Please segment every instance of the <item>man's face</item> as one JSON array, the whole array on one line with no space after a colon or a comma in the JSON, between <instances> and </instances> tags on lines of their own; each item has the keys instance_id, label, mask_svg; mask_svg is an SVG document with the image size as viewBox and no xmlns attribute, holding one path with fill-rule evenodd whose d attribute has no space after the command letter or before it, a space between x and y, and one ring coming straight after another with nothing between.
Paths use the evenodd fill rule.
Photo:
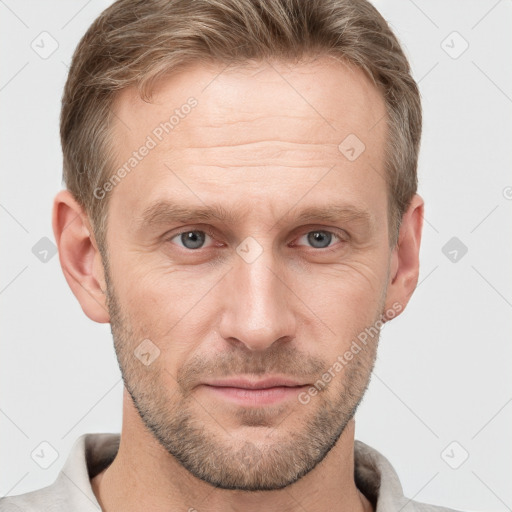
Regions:
<instances>
[{"instance_id":1,"label":"man's face","mask_svg":"<svg viewBox=\"0 0 512 512\"><path fill-rule=\"evenodd\" d=\"M159 84L151 103L143 102L132 88L122 92L113 107L117 118L114 134L117 169L135 155L137 162L110 193L107 241L109 261L107 279L112 331L125 384L143 421L163 447L195 476L223 488L252 490L281 488L297 480L322 460L340 436L365 392L375 358L378 334L368 338L351 360L342 359L360 333L373 326L385 310L390 258L386 185L384 180L385 110L383 99L362 73L333 59L324 58L309 64L266 63L257 68L226 69L222 66L191 66ZM285 378L302 387L278 387L265 391L236 391L235 386L215 387L223 379L240 377L253 382L272 377ZM211 211L212 215L183 213L185 209ZM162 128L177 108L172 128ZM191 108L182 107L192 96L197 103Z\"/></svg>"}]
</instances>

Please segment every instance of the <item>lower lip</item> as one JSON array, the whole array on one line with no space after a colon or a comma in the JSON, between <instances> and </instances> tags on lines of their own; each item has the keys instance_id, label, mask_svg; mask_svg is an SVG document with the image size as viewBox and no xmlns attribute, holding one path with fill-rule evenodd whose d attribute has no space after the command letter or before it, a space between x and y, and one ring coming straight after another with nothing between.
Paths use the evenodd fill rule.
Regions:
<instances>
[{"instance_id":1,"label":"lower lip","mask_svg":"<svg viewBox=\"0 0 512 512\"><path fill-rule=\"evenodd\" d=\"M233 402L241 405L250 406L260 406L269 405L295 398L296 400L298 394L308 386L287 387L283 386L263 389L251 389L231 387L224 387L204 385L204 388L219 398Z\"/></svg>"}]
</instances>

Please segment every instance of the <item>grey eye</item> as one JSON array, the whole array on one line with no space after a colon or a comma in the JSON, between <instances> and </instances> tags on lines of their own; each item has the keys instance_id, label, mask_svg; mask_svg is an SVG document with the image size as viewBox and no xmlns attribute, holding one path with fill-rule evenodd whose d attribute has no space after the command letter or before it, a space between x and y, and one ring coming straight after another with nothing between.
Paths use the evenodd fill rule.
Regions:
<instances>
[{"instance_id":1,"label":"grey eye","mask_svg":"<svg viewBox=\"0 0 512 512\"><path fill-rule=\"evenodd\" d=\"M323 248L328 247L332 239L332 234L328 232L324 231L314 231L309 233L308 234L308 241L313 247L318 248Z\"/></svg>"},{"instance_id":2,"label":"grey eye","mask_svg":"<svg viewBox=\"0 0 512 512\"><path fill-rule=\"evenodd\" d=\"M202 231L188 231L180 234L176 235L173 239L177 238L182 246L187 249L196 249L201 248L205 241L207 235Z\"/></svg>"}]
</instances>

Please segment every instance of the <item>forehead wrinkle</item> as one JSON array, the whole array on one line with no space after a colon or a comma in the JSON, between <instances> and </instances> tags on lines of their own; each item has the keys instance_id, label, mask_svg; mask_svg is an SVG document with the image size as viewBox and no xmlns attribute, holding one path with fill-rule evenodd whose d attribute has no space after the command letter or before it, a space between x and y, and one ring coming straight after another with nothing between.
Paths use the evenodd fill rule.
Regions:
<instances>
[{"instance_id":1,"label":"forehead wrinkle","mask_svg":"<svg viewBox=\"0 0 512 512\"><path fill-rule=\"evenodd\" d=\"M309 142L295 142L276 140L262 140L247 142L228 141L224 140L210 145L192 145L185 147L173 148L171 151L174 163L181 166L218 167L229 168L266 167L270 166L281 167L314 168L329 167L336 163L344 163L342 155L338 148L338 144L332 143L328 141L315 143Z\"/></svg>"}]
</instances>

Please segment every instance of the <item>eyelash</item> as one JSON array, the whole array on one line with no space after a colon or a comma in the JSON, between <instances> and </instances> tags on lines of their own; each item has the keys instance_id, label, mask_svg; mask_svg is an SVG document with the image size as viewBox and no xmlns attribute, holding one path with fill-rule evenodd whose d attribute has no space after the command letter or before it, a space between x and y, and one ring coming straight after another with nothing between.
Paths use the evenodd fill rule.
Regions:
<instances>
[{"instance_id":1,"label":"eyelash","mask_svg":"<svg viewBox=\"0 0 512 512\"><path fill-rule=\"evenodd\" d=\"M204 233L209 236L214 240L215 238L213 231L206 229L187 229L168 237L165 241L171 242L176 238L180 237L183 234L193 232L197 232ZM335 232L325 229L314 229L303 233L305 234L300 235L299 239L311 233L318 232L327 233L338 239L339 242L343 242L347 241ZM332 250L333 246L330 245L324 248L317 248L309 246L312 249L319 252L323 250ZM189 249L183 246L177 245L186 251L193 252L198 252L205 247L201 247L197 249Z\"/></svg>"}]
</instances>

